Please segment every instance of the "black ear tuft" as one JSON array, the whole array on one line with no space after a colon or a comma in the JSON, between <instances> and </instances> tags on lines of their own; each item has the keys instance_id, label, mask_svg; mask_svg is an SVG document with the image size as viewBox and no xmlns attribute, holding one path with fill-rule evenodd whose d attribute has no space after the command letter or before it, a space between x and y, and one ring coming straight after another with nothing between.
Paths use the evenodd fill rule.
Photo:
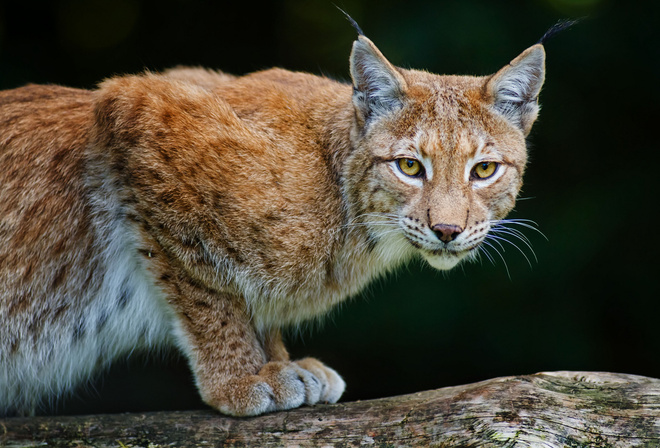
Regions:
<instances>
[{"instance_id":1,"label":"black ear tuft","mask_svg":"<svg viewBox=\"0 0 660 448\"><path fill-rule=\"evenodd\" d=\"M346 18L353 27L357 32L359 36L364 36L365 34L355 20L345 11L338 6L336 4L335 7L340 10L339 11L343 13Z\"/></svg>"},{"instance_id":2,"label":"black ear tuft","mask_svg":"<svg viewBox=\"0 0 660 448\"><path fill-rule=\"evenodd\" d=\"M561 20L559 21L549 29L546 32L537 43L542 45L549 39L553 37L560 32L569 28L578 23L581 20L577 19L575 20Z\"/></svg>"}]
</instances>

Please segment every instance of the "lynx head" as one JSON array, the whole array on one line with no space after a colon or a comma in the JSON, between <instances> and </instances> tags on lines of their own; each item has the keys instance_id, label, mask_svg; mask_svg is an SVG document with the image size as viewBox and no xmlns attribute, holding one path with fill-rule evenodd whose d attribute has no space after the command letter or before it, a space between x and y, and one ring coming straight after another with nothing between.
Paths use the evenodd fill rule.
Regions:
<instances>
[{"instance_id":1,"label":"lynx head","mask_svg":"<svg viewBox=\"0 0 660 448\"><path fill-rule=\"evenodd\" d=\"M346 165L346 188L357 207L355 217L368 229L370 240L389 243L409 253L418 252L432 266L438 269L450 269L466 256L474 255L492 227L512 209L521 186L527 158L526 140L539 110L537 99L544 79L544 47L540 44L530 47L494 75L483 77L435 75L427 72L397 68L390 63L369 39L361 34L354 44L350 60L355 118L352 134L353 152Z\"/></svg>"}]
</instances>

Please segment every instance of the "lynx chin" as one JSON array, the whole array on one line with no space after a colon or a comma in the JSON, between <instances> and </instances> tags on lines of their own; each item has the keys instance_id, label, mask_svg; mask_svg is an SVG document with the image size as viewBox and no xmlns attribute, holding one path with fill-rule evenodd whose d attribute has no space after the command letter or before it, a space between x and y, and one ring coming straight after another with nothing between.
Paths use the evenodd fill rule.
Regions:
<instances>
[{"instance_id":1,"label":"lynx chin","mask_svg":"<svg viewBox=\"0 0 660 448\"><path fill-rule=\"evenodd\" d=\"M545 76L543 43L533 45L491 76L445 76L394 67L361 31L352 48L349 63L352 84L278 68L239 76L198 68L176 68L168 71L110 78L91 91L57 86L29 85L0 94L0 415L30 414L45 400L60 396L131 351L174 347L186 355L203 401L223 413L242 417L340 399L346 385L339 374L316 359L290 360L280 330L323 314L379 276L418 256L436 269L449 269L474 256L515 204L527 161L526 138L538 114L538 96Z\"/></svg>"}]
</instances>

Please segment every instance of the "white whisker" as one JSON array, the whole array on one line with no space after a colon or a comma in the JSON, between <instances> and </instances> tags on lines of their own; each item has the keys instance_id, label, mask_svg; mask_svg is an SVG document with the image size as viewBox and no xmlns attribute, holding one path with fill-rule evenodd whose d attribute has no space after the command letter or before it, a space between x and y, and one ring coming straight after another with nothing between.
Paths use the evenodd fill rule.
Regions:
<instances>
[{"instance_id":1,"label":"white whisker","mask_svg":"<svg viewBox=\"0 0 660 448\"><path fill-rule=\"evenodd\" d=\"M364 213L355 217L357 219L365 217L388 218L395 220L399 219L398 215L391 213Z\"/></svg>"},{"instance_id":2,"label":"white whisker","mask_svg":"<svg viewBox=\"0 0 660 448\"><path fill-rule=\"evenodd\" d=\"M513 229L495 229L497 230L492 230L493 236L498 236L498 234L504 234L509 235L518 239L528 247L534 257L535 261L538 262L538 259L532 247L528 238L524 235L518 232ZM502 240L507 242L515 247L527 258L526 254L513 242L503 237L500 237Z\"/></svg>"},{"instance_id":3,"label":"white whisker","mask_svg":"<svg viewBox=\"0 0 660 448\"><path fill-rule=\"evenodd\" d=\"M523 250L514 243L507 239L503 237L495 235L489 235L489 239L490 237L496 241L503 241L509 243L519 251L527 261L531 269L532 265L532 264L530 260Z\"/></svg>"},{"instance_id":4,"label":"white whisker","mask_svg":"<svg viewBox=\"0 0 660 448\"><path fill-rule=\"evenodd\" d=\"M486 234L486 240L490 239L494 242L501 248L503 252L506 252L506 250L502 243L499 241L503 238L499 237L496 237L496 236L492 234L488 234L487 236Z\"/></svg>"},{"instance_id":5,"label":"white whisker","mask_svg":"<svg viewBox=\"0 0 660 448\"><path fill-rule=\"evenodd\" d=\"M547 236L543 232L538 229L538 225L535 221L527 219L504 219L502 220L494 220L490 222L492 226L496 227L500 224L504 228L506 224L517 225L533 230L541 235L544 239L548 240Z\"/></svg>"},{"instance_id":6,"label":"white whisker","mask_svg":"<svg viewBox=\"0 0 660 448\"><path fill-rule=\"evenodd\" d=\"M525 240L526 242L531 243L531 242L527 236L523 234L520 230L513 228L498 225L496 226L495 226L490 229L491 231L496 233L500 232L501 233L505 233Z\"/></svg>"},{"instance_id":7,"label":"white whisker","mask_svg":"<svg viewBox=\"0 0 660 448\"><path fill-rule=\"evenodd\" d=\"M507 231L511 232L517 236L518 237L525 240L527 243L531 244L531 240L523 233L520 230L512 228L506 228Z\"/></svg>"},{"instance_id":8,"label":"white whisker","mask_svg":"<svg viewBox=\"0 0 660 448\"><path fill-rule=\"evenodd\" d=\"M516 248L523 256L531 267L533 267L530 258L522 248L508 237L512 237L522 242L530 251L535 261L538 262L538 258L532 246L531 240L519 229L512 227L517 226L533 230L547 240L549 239L537 228L538 224L532 220L524 219L503 219L501 220L491 220L491 228L486 238L490 242L490 246L494 248L493 243L495 243L502 248L502 252L505 251L502 243L506 242Z\"/></svg>"},{"instance_id":9,"label":"white whisker","mask_svg":"<svg viewBox=\"0 0 660 448\"><path fill-rule=\"evenodd\" d=\"M383 232L379 232L378 235L380 237L392 234L399 234L401 233L399 229L391 229Z\"/></svg>"},{"instance_id":10,"label":"white whisker","mask_svg":"<svg viewBox=\"0 0 660 448\"><path fill-rule=\"evenodd\" d=\"M503 262L504 265L507 273L508 278L511 279L510 272L507 264L503 256L496 247L486 240L484 240L482 244L483 244L489 247L495 251L499 256Z\"/></svg>"},{"instance_id":11,"label":"white whisker","mask_svg":"<svg viewBox=\"0 0 660 448\"><path fill-rule=\"evenodd\" d=\"M492 263L490 264L496 265L495 261L494 260L490 254L484 246L479 246L478 255L484 254L483 255Z\"/></svg>"},{"instance_id":12,"label":"white whisker","mask_svg":"<svg viewBox=\"0 0 660 448\"><path fill-rule=\"evenodd\" d=\"M342 226L347 228L354 227L361 227L380 226L385 226L394 224L393 222L389 221L381 221L379 222L375 221L373 222L369 222L347 223Z\"/></svg>"}]
</instances>

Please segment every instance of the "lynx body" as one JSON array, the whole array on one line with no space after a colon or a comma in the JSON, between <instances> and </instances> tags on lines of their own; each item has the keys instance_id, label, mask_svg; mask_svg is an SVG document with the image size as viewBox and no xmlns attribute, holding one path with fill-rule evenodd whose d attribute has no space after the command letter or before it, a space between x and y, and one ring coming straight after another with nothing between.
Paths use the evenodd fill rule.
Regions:
<instances>
[{"instance_id":1,"label":"lynx body","mask_svg":"<svg viewBox=\"0 0 660 448\"><path fill-rule=\"evenodd\" d=\"M526 162L525 139L538 112L537 99L544 77L544 50L540 44L531 47L495 75L486 77L443 76L393 67L367 38L361 35L354 44L350 60L352 86L317 76L274 69L240 77L199 69L177 69L160 74L118 77L105 81L95 91L32 85L0 93L0 414L31 413L43 399L62 394L131 350L175 346L187 357L203 400L223 413L250 415L339 399L346 385L338 374L315 359L289 360L279 329L320 316L380 275L419 255L437 269L449 269L465 258L473 258L491 228L514 207Z\"/></svg>"}]
</instances>

